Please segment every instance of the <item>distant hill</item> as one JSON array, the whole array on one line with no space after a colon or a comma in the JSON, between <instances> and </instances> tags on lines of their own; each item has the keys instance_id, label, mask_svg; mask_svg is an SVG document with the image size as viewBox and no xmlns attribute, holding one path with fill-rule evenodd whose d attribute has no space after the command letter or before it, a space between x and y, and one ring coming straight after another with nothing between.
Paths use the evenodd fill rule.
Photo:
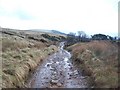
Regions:
<instances>
[{"instance_id":1,"label":"distant hill","mask_svg":"<svg viewBox=\"0 0 120 90\"><path fill-rule=\"evenodd\" d=\"M57 34L66 35L66 33L61 32L57 30L52 30L40 29L29 29L32 31L44 32L49 33Z\"/></svg>"},{"instance_id":2,"label":"distant hill","mask_svg":"<svg viewBox=\"0 0 120 90\"><path fill-rule=\"evenodd\" d=\"M7 35L11 35L15 36L13 35L18 36L22 38L35 39L33 40L41 41L41 37L43 42L44 42L43 38L48 40L49 41L58 41L62 40L66 38L66 35L65 34L58 31L52 30L37 29L23 30L14 29L6 28L0 28L0 33Z\"/></svg>"},{"instance_id":3,"label":"distant hill","mask_svg":"<svg viewBox=\"0 0 120 90\"><path fill-rule=\"evenodd\" d=\"M55 30L51 30L51 32L56 34L60 34L67 35L65 33Z\"/></svg>"},{"instance_id":4,"label":"distant hill","mask_svg":"<svg viewBox=\"0 0 120 90\"><path fill-rule=\"evenodd\" d=\"M61 32L57 30L53 30L41 29L29 29L25 31L34 31L46 33L56 34L67 35L66 33ZM9 30L14 31L15 30L19 31L19 29L15 29L7 28L2 28L0 25L0 31L4 29L5 30ZM24 31L23 29L22 31ZM20 31L21 31L21 30L20 29Z\"/></svg>"}]
</instances>

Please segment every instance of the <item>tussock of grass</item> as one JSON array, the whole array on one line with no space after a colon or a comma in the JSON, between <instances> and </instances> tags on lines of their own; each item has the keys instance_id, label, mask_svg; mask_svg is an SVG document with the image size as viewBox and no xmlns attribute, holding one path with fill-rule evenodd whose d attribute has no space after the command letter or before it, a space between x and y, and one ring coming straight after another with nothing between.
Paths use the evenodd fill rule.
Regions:
<instances>
[{"instance_id":1,"label":"tussock of grass","mask_svg":"<svg viewBox=\"0 0 120 90\"><path fill-rule=\"evenodd\" d=\"M93 42L83 43L82 44L80 43L76 44L72 46L68 47L68 49L72 51L73 55L73 60L77 61L82 69L83 69L84 73L85 73L93 78L94 78L95 83L95 87L104 88L113 88L118 87L118 49L117 44L109 42L110 41L91 41Z\"/></svg>"},{"instance_id":2,"label":"tussock of grass","mask_svg":"<svg viewBox=\"0 0 120 90\"><path fill-rule=\"evenodd\" d=\"M29 44L30 43L23 41L25 40L17 40L19 41L9 38L2 38L2 51L4 52L10 50L8 51L12 50L16 50L26 48Z\"/></svg>"}]
</instances>

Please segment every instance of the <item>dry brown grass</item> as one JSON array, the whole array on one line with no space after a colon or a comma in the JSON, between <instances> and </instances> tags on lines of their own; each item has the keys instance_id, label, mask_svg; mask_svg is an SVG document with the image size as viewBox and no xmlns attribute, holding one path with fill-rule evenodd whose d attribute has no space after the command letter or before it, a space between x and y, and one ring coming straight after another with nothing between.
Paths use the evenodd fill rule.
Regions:
<instances>
[{"instance_id":1,"label":"dry brown grass","mask_svg":"<svg viewBox=\"0 0 120 90\"><path fill-rule=\"evenodd\" d=\"M52 37L52 39L43 37L42 34L46 34L42 32L36 32L28 30L29 31L25 30L21 31L22 30L15 30L3 28L0 28L0 36L2 33L2 36L0 38L0 45L3 47L0 47L0 51L2 51L2 66L3 70L0 73L0 78L2 72L2 87L5 88L22 87L24 86L25 81L30 73L32 71L47 57L58 50L59 49L55 46L58 42L51 40L54 39L62 39L66 37L67 36L61 35L60 35L45 33L51 37Z\"/></svg>"},{"instance_id":2,"label":"dry brown grass","mask_svg":"<svg viewBox=\"0 0 120 90\"><path fill-rule=\"evenodd\" d=\"M83 43L79 43L72 46L68 47L68 50L71 50L73 54L73 60L75 60L81 63L78 65L80 65L82 69L84 69L86 74L92 76L90 77L94 78L95 83L95 87L104 88L113 88L118 86L118 48L116 43L112 43L108 41L91 41L93 42Z\"/></svg>"},{"instance_id":3,"label":"dry brown grass","mask_svg":"<svg viewBox=\"0 0 120 90\"><path fill-rule=\"evenodd\" d=\"M25 49L23 53L23 50L19 51L20 52L14 51L13 51L5 53L2 54L3 64L3 86L6 85L6 87L12 88L13 87L23 87L24 84L26 79L27 79L28 74L36 68L42 61L44 59L50 54L58 50L57 49L54 45L54 47L52 46L48 47L50 48L45 48L41 50L34 49L30 50L32 49L27 50L27 48L25 52ZM6 82L9 81L11 82ZM5 84L4 82L5 80Z\"/></svg>"},{"instance_id":4,"label":"dry brown grass","mask_svg":"<svg viewBox=\"0 0 120 90\"><path fill-rule=\"evenodd\" d=\"M27 43L24 43L20 41L12 40L7 38L3 38L2 41L2 51L4 52L10 50L16 50L24 48L28 46Z\"/></svg>"},{"instance_id":5,"label":"dry brown grass","mask_svg":"<svg viewBox=\"0 0 120 90\"><path fill-rule=\"evenodd\" d=\"M2 87L5 88L10 88L23 87L25 83L26 79L27 80L30 73L32 71L39 65L40 65L43 60L51 54L57 51L57 47L53 45L50 45L50 43L45 43L38 41L29 39L21 38L17 36L10 36L8 35L4 36L4 34L2 38L1 36L2 46Z\"/></svg>"}]
</instances>

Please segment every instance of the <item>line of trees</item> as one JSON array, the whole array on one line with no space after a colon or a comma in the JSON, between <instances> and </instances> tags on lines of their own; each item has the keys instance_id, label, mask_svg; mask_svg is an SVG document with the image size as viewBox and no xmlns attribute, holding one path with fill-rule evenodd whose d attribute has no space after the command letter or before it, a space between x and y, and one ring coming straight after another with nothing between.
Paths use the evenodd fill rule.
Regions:
<instances>
[{"instance_id":1,"label":"line of trees","mask_svg":"<svg viewBox=\"0 0 120 90\"><path fill-rule=\"evenodd\" d=\"M67 44L71 44L69 45L79 42L88 42L92 40L106 40L115 41L120 40L120 38L114 37L108 35L100 34L95 34L90 36L92 37L88 37L88 35L83 31L78 31L76 36L76 33L71 32L68 34L67 35Z\"/></svg>"}]
</instances>

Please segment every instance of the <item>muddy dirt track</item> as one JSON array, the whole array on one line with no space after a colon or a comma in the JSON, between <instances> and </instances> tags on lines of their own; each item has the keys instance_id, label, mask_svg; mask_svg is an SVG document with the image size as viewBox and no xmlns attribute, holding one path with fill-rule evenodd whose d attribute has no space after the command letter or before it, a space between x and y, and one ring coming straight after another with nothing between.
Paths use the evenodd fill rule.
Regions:
<instances>
[{"instance_id":1,"label":"muddy dirt track","mask_svg":"<svg viewBox=\"0 0 120 90\"><path fill-rule=\"evenodd\" d=\"M27 87L32 88L88 88L88 86L86 78L83 76L82 76L81 72L77 70L71 62L70 60L71 56L71 54L65 50L63 49L64 45L64 43L60 43L60 48L58 52L53 54L54 55L49 56L46 60L45 59L42 65L38 67L38 68L35 73L29 81L28 85L27 86Z\"/></svg>"}]
</instances>

